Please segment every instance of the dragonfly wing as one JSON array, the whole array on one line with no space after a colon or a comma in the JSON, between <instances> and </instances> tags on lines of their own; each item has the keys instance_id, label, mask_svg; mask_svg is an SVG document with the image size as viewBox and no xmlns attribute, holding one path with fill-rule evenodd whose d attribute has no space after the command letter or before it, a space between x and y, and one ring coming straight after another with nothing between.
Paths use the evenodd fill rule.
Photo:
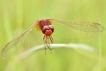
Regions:
<instances>
[{"instance_id":1,"label":"dragonfly wing","mask_svg":"<svg viewBox=\"0 0 106 71\"><path fill-rule=\"evenodd\" d=\"M6 45L2 50L2 56L3 58L7 58L12 57L25 51L31 48L32 47L36 46L37 44L42 43L38 41L41 39L37 37L39 36L40 38L40 35L43 35L39 33L41 32L37 31L36 27L35 29L35 24L33 25L20 35L19 36L15 38Z\"/></svg>"},{"instance_id":2,"label":"dragonfly wing","mask_svg":"<svg viewBox=\"0 0 106 71\"><path fill-rule=\"evenodd\" d=\"M100 32L104 31L105 28L101 25L99 23L89 22L75 22L67 20L59 20L55 19L51 19L49 20L53 21L66 25L71 27L72 28L76 28L74 29L80 30L86 32Z\"/></svg>"},{"instance_id":3,"label":"dragonfly wing","mask_svg":"<svg viewBox=\"0 0 106 71\"><path fill-rule=\"evenodd\" d=\"M101 33L104 29L105 28L100 25L101 24L96 23L84 22L73 22L68 20L64 20L50 19L50 22L54 24L51 25L53 25L55 30L54 33L57 33L53 35L55 36L63 39L78 39L85 38L83 39L94 37L96 37L101 34Z\"/></svg>"}]
</instances>

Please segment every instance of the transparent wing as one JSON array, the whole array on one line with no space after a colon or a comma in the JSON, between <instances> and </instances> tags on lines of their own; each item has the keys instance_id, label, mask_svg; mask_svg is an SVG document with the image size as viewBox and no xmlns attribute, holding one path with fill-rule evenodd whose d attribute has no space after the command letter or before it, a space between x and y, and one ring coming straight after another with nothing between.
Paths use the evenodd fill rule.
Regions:
<instances>
[{"instance_id":1,"label":"transparent wing","mask_svg":"<svg viewBox=\"0 0 106 71\"><path fill-rule=\"evenodd\" d=\"M72 28L73 28L86 32L102 32L104 29L104 27L98 23L90 22L75 22L67 20L61 20L53 19L49 19L52 21L58 22L66 25Z\"/></svg>"},{"instance_id":2,"label":"transparent wing","mask_svg":"<svg viewBox=\"0 0 106 71\"><path fill-rule=\"evenodd\" d=\"M75 39L88 38L95 37L101 34L102 31L104 31L104 27L97 23L91 22L75 22L67 20L63 20L53 19L49 19L54 27L55 31L53 32L57 34L53 34L54 36L64 39Z\"/></svg>"},{"instance_id":3,"label":"transparent wing","mask_svg":"<svg viewBox=\"0 0 106 71\"><path fill-rule=\"evenodd\" d=\"M6 45L2 50L2 56L3 58L7 58L12 57L25 51L31 48L32 47L33 47L43 42L39 42L42 40L40 36L42 36L42 34L39 34L42 32L37 31L35 27L35 24L33 25L20 35L19 36L15 38Z\"/></svg>"}]
</instances>

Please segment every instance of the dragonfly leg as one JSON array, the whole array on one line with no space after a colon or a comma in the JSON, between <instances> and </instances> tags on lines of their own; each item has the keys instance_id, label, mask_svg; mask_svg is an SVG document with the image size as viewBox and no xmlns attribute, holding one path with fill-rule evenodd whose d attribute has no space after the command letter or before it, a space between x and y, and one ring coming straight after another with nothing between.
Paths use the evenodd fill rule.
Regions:
<instances>
[{"instance_id":1,"label":"dragonfly leg","mask_svg":"<svg viewBox=\"0 0 106 71\"><path fill-rule=\"evenodd\" d=\"M46 42L45 40L46 44L47 48L48 47L51 52L51 55L52 53L52 51L51 51L52 49L51 50L50 45L49 36L46 36Z\"/></svg>"},{"instance_id":2,"label":"dragonfly leg","mask_svg":"<svg viewBox=\"0 0 106 71\"><path fill-rule=\"evenodd\" d=\"M46 41L47 47L50 47L50 42L48 36L46 36Z\"/></svg>"},{"instance_id":3,"label":"dragonfly leg","mask_svg":"<svg viewBox=\"0 0 106 71\"><path fill-rule=\"evenodd\" d=\"M44 34L43 41L44 41L45 53L46 55L46 47L48 47L51 52L51 55L52 53L51 49L52 50L50 47L50 44L49 37L45 35Z\"/></svg>"},{"instance_id":4,"label":"dragonfly leg","mask_svg":"<svg viewBox=\"0 0 106 71\"><path fill-rule=\"evenodd\" d=\"M45 53L46 56L46 44L45 41L46 43L46 38L45 37L47 36L44 35L43 39L44 43Z\"/></svg>"},{"instance_id":5,"label":"dragonfly leg","mask_svg":"<svg viewBox=\"0 0 106 71\"><path fill-rule=\"evenodd\" d=\"M53 45L54 40L53 40L52 36L49 36L51 42Z\"/></svg>"}]
</instances>

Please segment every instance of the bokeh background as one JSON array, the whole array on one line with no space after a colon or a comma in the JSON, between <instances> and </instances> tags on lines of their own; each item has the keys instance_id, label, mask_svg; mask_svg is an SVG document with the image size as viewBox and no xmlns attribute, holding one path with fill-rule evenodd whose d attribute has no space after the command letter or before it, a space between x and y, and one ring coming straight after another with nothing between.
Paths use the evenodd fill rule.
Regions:
<instances>
[{"instance_id":1,"label":"bokeh background","mask_svg":"<svg viewBox=\"0 0 106 71\"><path fill-rule=\"evenodd\" d=\"M50 18L59 19L63 19L75 21L95 22L97 22L101 24L105 27L106 26L105 22L106 24L105 18L106 20L106 0L0 0L0 51L1 53L3 46L17 35L19 35L23 31L40 19ZM96 49L98 52L97 54L79 50L76 50L64 48L54 49L52 55L48 49L47 51L47 55L44 54L44 50L39 50L41 51L36 52L32 55L22 61L18 60L14 60L15 57L11 59L4 59L0 58L0 71L106 71L106 32L104 31L100 36L100 37L88 39L81 40L83 39L78 40L68 40L68 42L70 41L70 43L81 43L89 45ZM63 42L65 43L64 40L60 39L60 43ZM37 38L41 38L42 39L43 37L36 36ZM84 35L78 34L82 36Z\"/></svg>"}]
</instances>

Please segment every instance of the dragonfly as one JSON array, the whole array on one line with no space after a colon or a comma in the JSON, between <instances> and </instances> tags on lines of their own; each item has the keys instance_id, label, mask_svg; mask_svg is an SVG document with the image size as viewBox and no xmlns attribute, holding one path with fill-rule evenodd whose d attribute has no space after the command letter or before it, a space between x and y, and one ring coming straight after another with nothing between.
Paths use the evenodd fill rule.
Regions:
<instances>
[{"instance_id":1,"label":"dragonfly","mask_svg":"<svg viewBox=\"0 0 106 71\"><path fill-rule=\"evenodd\" d=\"M51 52L52 49L50 48L50 44L53 44L54 42L53 35L55 35L55 37L63 39L67 39L69 40L73 38L76 39L76 36L80 38L82 36L80 36L82 33L79 35L77 33L73 36L71 33L72 28L73 29L77 31L82 32L86 34L85 36L88 37L92 37L92 34L96 36L93 37L97 36L97 34L98 34L105 30L105 28L101 25L99 23L91 22L86 22L72 21L68 20L52 19L41 19L43 20L38 20L36 23L31 26L21 34L6 44L2 50L2 57L4 58L8 58L16 55L15 52L17 52L19 50L20 52L24 52L25 50L32 49L30 48L36 46L38 40L42 41L40 40L41 39L37 37L43 34L43 38L42 36L44 44L45 52L46 54L46 48L50 49ZM37 33L38 31L39 33L39 34ZM38 38L35 38L36 37Z\"/></svg>"}]
</instances>

